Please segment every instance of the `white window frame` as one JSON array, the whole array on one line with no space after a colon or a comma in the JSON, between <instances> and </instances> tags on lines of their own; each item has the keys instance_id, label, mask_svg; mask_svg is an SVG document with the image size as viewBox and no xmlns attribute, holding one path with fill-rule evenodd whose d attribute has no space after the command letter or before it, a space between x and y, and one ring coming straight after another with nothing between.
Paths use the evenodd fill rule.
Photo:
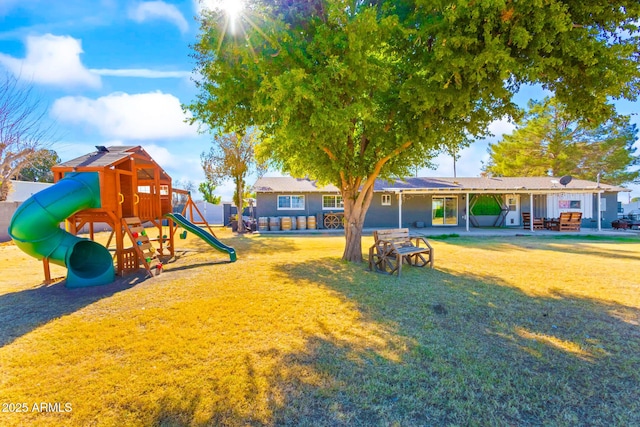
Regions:
<instances>
[{"instance_id":1,"label":"white window frame","mask_svg":"<svg viewBox=\"0 0 640 427\"><path fill-rule=\"evenodd\" d=\"M432 226L437 227L458 226L459 205L459 201L457 196L453 195L444 195L440 196L432 196ZM434 202L441 199L443 207L443 212L442 223L435 222L436 218L434 218ZM447 201L455 201L455 207L453 208L454 214L453 216L449 217L446 216L447 208ZM455 222L447 223L447 218L451 218L455 219Z\"/></svg>"},{"instance_id":2,"label":"white window frame","mask_svg":"<svg viewBox=\"0 0 640 427\"><path fill-rule=\"evenodd\" d=\"M341 195L323 195L322 198L322 210L344 210L344 204ZM334 206L330 207L325 207L325 198L333 198L334 204ZM339 204L338 201L338 197L339 199Z\"/></svg>"},{"instance_id":3,"label":"white window frame","mask_svg":"<svg viewBox=\"0 0 640 427\"><path fill-rule=\"evenodd\" d=\"M391 201L391 194L382 194L381 197L381 205L384 206L391 206L392 202Z\"/></svg>"},{"instance_id":4,"label":"white window frame","mask_svg":"<svg viewBox=\"0 0 640 427\"><path fill-rule=\"evenodd\" d=\"M277 210L304 210L305 208L305 203L306 203L304 195L278 195L277 198ZM300 207L292 207L292 203L294 197L302 201L302 206ZM287 207L281 207L280 198L289 198L289 206Z\"/></svg>"}]
</instances>

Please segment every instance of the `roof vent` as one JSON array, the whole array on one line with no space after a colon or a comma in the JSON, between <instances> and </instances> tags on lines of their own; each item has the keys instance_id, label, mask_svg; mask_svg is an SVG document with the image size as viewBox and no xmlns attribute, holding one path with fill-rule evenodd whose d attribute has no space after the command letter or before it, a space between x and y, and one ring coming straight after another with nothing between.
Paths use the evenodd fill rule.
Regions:
<instances>
[{"instance_id":1,"label":"roof vent","mask_svg":"<svg viewBox=\"0 0 640 427\"><path fill-rule=\"evenodd\" d=\"M98 152L105 153L110 151L104 146L95 146L98 151Z\"/></svg>"}]
</instances>

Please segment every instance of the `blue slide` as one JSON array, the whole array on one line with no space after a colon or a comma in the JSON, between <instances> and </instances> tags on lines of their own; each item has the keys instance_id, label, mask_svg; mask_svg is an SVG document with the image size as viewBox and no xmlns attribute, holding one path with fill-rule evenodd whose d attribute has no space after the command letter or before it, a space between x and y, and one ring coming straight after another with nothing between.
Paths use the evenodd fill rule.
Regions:
<instances>
[{"instance_id":1,"label":"blue slide","mask_svg":"<svg viewBox=\"0 0 640 427\"><path fill-rule=\"evenodd\" d=\"M164 215L169 218L170 218L185 229L191 232L206 242L211 246L221 252L229 254L230 258L230 262L235 262L237 258L235 249L224 244L215 237L189 221L182 215L177 213L170 213Z\"/></svg>"}]
</instances>

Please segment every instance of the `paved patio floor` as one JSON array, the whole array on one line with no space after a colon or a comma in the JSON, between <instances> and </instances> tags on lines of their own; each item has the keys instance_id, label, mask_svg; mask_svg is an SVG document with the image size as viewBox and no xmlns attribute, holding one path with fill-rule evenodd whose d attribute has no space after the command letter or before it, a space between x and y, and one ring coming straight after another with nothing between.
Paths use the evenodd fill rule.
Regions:
<instances>
[{"instance_id":1,"label":"paved patio floor","mask_svg":"<svg viewBox=\"0 0 640 427\"><path fill-rule=\"evenodd\" d=\"M410 234L422 235L427 237L432 236L438 236L452 234L456 234L462 237L467 236L489 237L510 236L554 236L565 235L569 236L574 235L585 236L590 235L597 236L640 237L640 230L617 230L610 228L604 228L598 232L598 228L583 227L577 232L562 232L547 230L536 230L532 231L521 227L470 227L468 232L465 227L446 227L410 228ZM340 235L344 233L344 229L325 229L307 230L273 231L262 231L254 232L254 234L269 236L270 235L299 235L304 234L311 235L315 234L324 235ZM380 228L366 228L362 230L365 236L372 235L373 231Z\"/></svg>"}]
</instances>

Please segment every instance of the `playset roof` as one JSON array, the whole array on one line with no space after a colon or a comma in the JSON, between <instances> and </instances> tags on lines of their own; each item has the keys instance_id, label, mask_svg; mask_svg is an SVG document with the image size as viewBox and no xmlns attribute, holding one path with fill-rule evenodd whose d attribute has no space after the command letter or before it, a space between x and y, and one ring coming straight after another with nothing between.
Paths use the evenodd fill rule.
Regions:
<instances>
[{"instance_id":1,"label":"playset roof","mask_svg":"<svg viewBox=\"0 0 640 427\"><path fill-rule=\"evenodd\" d=\"M169 175L163 170L141 146L109 146L111 147L96 146L96 151L84 155L68 161L60 163L52 168L52 170L69 169L75 170L80 168L83 170L97 170L114 167L133 157L137 165L142 165L149 166L149 169L159 168L163 179L170 179ZM139 169L139 178L153 179L153 174L148 172L146 169Z\"/></svg>"}]
</instances>

